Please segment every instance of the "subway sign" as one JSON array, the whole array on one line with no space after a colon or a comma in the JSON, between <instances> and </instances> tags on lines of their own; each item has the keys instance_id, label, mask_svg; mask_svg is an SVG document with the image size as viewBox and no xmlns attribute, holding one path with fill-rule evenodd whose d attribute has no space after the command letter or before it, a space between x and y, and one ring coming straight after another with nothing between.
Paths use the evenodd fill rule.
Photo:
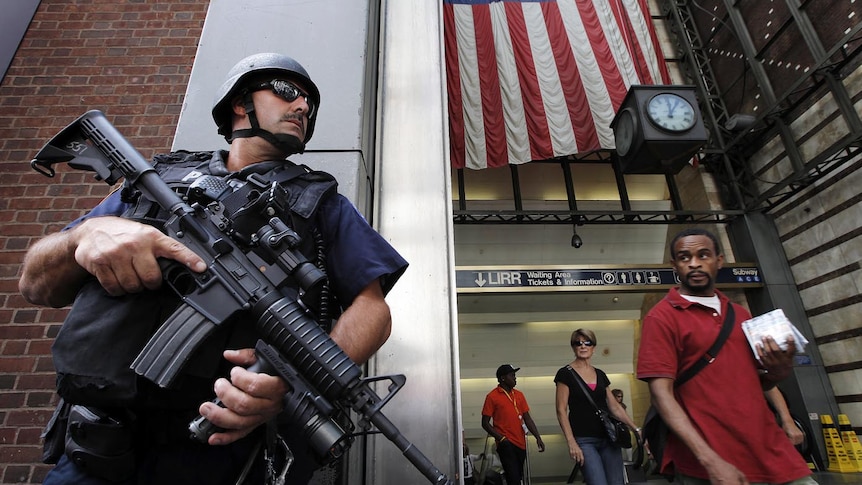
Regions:
<instances>
[{"instance_id":1,"label":"subway sign","mask_svg":"<svg viewBox=\"0 0 862 485\"><path fill-rule=\"evenodd\" d=\"M490 266L456 267L456 285L459 293L547 291L627 291L640 292L665 291L679 284L678 278L674 270L665 265L639 265L603 266L584 265L567 267L559 266ZM759 268L752 264L728 263L719 271L716 281L716 288L751 288L764 286Z\"/></svg>"}]
</instances>

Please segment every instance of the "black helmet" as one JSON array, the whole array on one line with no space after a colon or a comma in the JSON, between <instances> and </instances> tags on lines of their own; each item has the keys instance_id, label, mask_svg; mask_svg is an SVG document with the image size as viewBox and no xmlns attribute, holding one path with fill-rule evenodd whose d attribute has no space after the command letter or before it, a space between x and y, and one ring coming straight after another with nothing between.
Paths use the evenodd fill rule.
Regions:
<instances>
[{"instance_id":1,"label":"black helmet","mask_svg":"<svg viewBox=\"0 0 862 485\"><path fill-rule=\"evenodd\" d=\"M244 86L244 82L252 75L269 72L278 73L286 73L288 78L298 80L308 92L309 97L313 103L317 107L309 118L304 140L302 140L302 147L297 151L301 152L305 145L311 138L313 133L320 101L320 94L317 87L301 64L292 58L282 54L274 53L259 53L244 58L231 68L225 81L218 90L213 104L212 115L220 133L229 143L234 136L232 132L232 109L230 105L232 99L239 93ZM253 126L258 124L253 120Z\"/></svg>"}]
</instances>

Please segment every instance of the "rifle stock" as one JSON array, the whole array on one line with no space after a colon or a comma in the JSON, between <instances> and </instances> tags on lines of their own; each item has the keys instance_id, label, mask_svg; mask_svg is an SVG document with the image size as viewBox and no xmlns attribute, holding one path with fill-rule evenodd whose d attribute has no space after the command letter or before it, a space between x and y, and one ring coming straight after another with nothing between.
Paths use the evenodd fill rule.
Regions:
<instances>
[{"instance_id":1,"label":"rifle stock","mask_svg":"<svg viewBox=\"0 0 862 485\"><path fill-rule=\"evenodd\" d=\"M207 335L239 312L248 312L253 319L261 338L281 355L319 395L331 402L340 402L360 414L364 423L373 423L432 484L449 484L454 483L430 462L380 411L403 384L404 376L390 376L389 394L381 399L368 384L382 378L361 379L361 370L311 317L296 299L285 297L280 291L284 281L270 281L259 257L250 257L216 225L205 207L189 205L170 189L154 169L99 111L93 110L84 114L48 142L31 163L34 169L48 176L54 176L53 163L65 162L74 168L96 172L96 178L112 185L122 176L134 187L171 214L164 227L166 234L187 246L207 262L207 271L195 273L179 265L163 265L164 278L179 294L183 303L157 332L132 364L135 371L163 387L169 386ZM290 275L297 268L283 268L285 264L302 260L295 257L280 257L272 263L272 273ZM274 217L267 230L280 229L284 223Z\"/></svg>"}]
</instances>

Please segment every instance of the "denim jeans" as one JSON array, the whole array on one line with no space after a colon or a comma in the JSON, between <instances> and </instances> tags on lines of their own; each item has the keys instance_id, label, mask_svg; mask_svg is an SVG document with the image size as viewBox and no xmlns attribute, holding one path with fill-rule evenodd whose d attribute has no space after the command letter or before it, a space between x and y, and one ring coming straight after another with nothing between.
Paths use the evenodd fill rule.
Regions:
<instances>
[{"instance_id":1,"label":"denim jeans","mask_svg":"<svg viewBox=\"0 0 862 485\"><path fill-rule=\"evenodd\" d=\"M583 453L584 461L582 472L587 485L624 485L625 481L624 468L620 448L605 438L585 437L576 437L577 442Z\"/></svg>"},{"instance_id":2,"label":"denim jeans","mask_svg":"<svg viewBox=\"0 0 862 485\"><path fill-rule=\"evenodd\" d=\"M53 469L48 473L43 482L43 485L64 485L68 484L89 485L109 485L110 482L88 475L82 470L71 462L64 454Z\"/></svg>"}]
</instances>

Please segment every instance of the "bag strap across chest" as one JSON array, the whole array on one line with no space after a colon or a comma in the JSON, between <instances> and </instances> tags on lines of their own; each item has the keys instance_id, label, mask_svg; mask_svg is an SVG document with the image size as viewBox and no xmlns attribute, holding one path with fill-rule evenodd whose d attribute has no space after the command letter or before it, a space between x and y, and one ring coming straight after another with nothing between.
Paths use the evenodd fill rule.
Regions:
<instances>
[{"instance_id":1,"label":"bag strap across chest","mask_svg":"<svg viewBox=\"0 0 862 485\"><path fill-rule=\"evenodd\" d=\"M679 387L693 377L708 364L714 361L733 329L735 318L735 313L732 303L728 303L728 307L720 333L713 344L700 359L678 375L673 386Z\"/></svg>"}]
</instances>

